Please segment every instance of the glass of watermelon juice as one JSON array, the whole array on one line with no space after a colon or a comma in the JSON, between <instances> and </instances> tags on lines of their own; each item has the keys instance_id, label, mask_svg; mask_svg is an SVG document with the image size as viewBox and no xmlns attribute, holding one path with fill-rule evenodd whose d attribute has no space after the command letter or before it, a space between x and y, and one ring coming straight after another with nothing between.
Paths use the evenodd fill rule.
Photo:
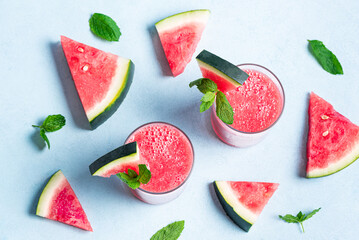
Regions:
<instances>
[{"instance_id":1,"label":"glass of watermelon juice","mask_svg":"<svg viewBox=\"0 0 359 240\"><path fill-rule=\"evenodd\" d=\"M264 67L256 64L242 64L237 66L249 75L249 76L242 86L227 92L225 94L234 111L234 122L230 125L224 123L217 117L216 113L215 106L212 107L211 120L212 126L216 134L223 142L236 147L247 147L259 143L269 131L277 122L283 111L285 100L284 90L279 80L271 71Z\"/></svg>"},{"instance_id":2,"label":"glass of watermelon juice","mask_svg":"<svg viewBox=\"0 0 359 240\"><path fill-rule=\"evenodd\" d=\"M152 175L151 179L148 184L142 185L138 188L134 190L131 189L132 193L138 198L143 201L150 204L161 204L172 200L179 196L183 191L192 169L194 161L194 153L192 143L185 133L178 128L170 124L162 122L151 122L141 126L132 132L125 142L128 143L136 141L139 147L141 160L145 163L150 170Z\"/></svg>"}]
</instances>

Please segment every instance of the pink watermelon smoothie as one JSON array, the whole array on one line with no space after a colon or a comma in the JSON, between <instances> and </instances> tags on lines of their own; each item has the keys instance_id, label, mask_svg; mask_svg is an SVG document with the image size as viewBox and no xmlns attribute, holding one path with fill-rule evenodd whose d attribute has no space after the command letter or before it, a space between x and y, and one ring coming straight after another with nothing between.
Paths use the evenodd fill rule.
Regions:
<instances>
[{"instance_id":1,"label":"pink watermelon smoothie","mask_svg":"<svg viewBox=\"0 0 359 240\"><path fill-rule=\"evenodd\" d=\"M191 171L194 159L194 154L191 142L183 132L174 126L163 122L155 122L153 123L145 124L137 129L130 135L126 141L126 143L137 141L140 151L141 161L145 163L152 173L152 177L149 183L145 185L141 185L139 189L152 193L165 193L179 188L187 179Z\"/></svg>"},{"instance_id":2,"label":"pink watermelon smoothie","mask_svg":"<svg viewBox=\"0 0 359 240\"><path fill-rule=\"evenodd\" d=\"M226 96L234 111L234 121L231 126L236 129L243 132L259 132L269 127L277 120L281 113L283 105L283 100L280 91L272 80L266 75L258 71L246 69L245 71L249 76L242 86L230 91L226 92Z\"/></svg>"},{"instance_id":3,"label":"pink watermelon smoothie","mask_svg":"<svg viewBox=\"0 0 359 240\"><path fill-rule=\"evenodd\" d=\"M225 92L225 94L234 111L234 122L230 125L225 124L216 116L214 107L211 116L213 129L221 140L228 144L238 147L245 147L253 145L259 142L267 134L269 129L277 122L284 108L284 91L282 85L274 74L264 67L254 64L244 64L238 66L250 76L248 78L243 85L229 91Z\"/></svg>"}]
</instances>

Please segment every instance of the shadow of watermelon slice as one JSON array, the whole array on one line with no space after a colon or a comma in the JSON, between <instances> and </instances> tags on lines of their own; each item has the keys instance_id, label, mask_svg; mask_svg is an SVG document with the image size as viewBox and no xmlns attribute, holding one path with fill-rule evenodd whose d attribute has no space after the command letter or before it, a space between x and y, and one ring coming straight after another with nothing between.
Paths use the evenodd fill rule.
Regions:
<instances>
[{"instance_id":1,"label":"shadow of watermelon slice","mask_svg":"<svg viewBox=\"0 0 359 240\"><path fill-rule=\"evenodd\" d=\"M167 60L163 49L161 43L161 42L156 29L153 25L149 26L148 29L149 34L151 38L155 54L158 62L162 71L162 75L165 76L173 76Z\"/></svg>"}]
</instances>

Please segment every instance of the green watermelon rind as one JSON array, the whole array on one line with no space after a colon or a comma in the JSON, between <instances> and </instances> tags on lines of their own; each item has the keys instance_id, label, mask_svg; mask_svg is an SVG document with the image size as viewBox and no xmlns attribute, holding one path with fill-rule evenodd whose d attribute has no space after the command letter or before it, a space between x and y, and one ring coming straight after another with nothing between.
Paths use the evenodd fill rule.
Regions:
<instances>
[{"instance_id":1,"label":"green watermelon rind","mask_svg":"<svg viewBox=\"0 0 359 240\"><path fill-rule=\"evenodd\" d=\"M235 88L242 85L247 78L249 77L247 73L246 73L240 69L235 65L221 58L216 55L211 53L206 50L203 50L196 58L199 66L201 67L199 68L204 68L227 80L227 81L233 85L233 88Z\"/></svg>"},{"instance_id":2,"label":"green watermelon rind","mask_svg":"<svg viewBox=\"0 0 359 240\"><path fill-rule=\"evenodd\" d=\"M119 57L119 61L117 62L123 61L121 62L128 61L127 65L119 64L120 69L117 70L120 74L123 70L125 73L122 79L121 76L118 77L121 82L122 80L122 83L119 89L109 105L97 112L94 117L90 117L89 120L92 129L95 129L103 123L113 115L119 107L125 98L128 92L131 85L134 73L135 67L135 66L131 60ZM115 80L117 79L112 79Z\"/></svg>"},{"instance_id":3,"label":"green watermelon rind","mask_svg":"<svg viewBox=\"0 0 359 240\"><path fill-rule=\"evenodd\" d=\"M61 170L59 170L52 176L44 188L40 196L37 207L36 211L36 215L43 217L47 217L49 213L53 195L54 193L61 184L65 181L66 181L66 177L64 175Z\"/></svg>"},{"instance_id":4,"label":"green watermelon rind","mask_svg":"<svg viewBox=\"0 0 359 240\"><path fill-rule=\"evenodd\" d=\"M182 25L188 20L189 23L194 21L198 21L202 22L206 24L209 18L210 12L210 10L206 9L200 9L196 10L192 10L175 14L161 20L156 23L155 24L156 28L159 33L169 30Z\"/></svg>"},{"instance_id":5,"label":"green watermelon rind","mask_svg":"<svg viewBox=\"0 0 359 240\"><path fill-rule=\"evenodd\" d=\"M140 162L140 154L137 142L133 142L126 144L117 148L101 157L92 163L89 167L92 176L96 176L107 177L103 175L112 169L122 165L123 164L133 163L137 166Z\"/></svg>"},{"instance_id":6,"label":"green watermelon rind","mask_svg":"<svg viewBox=\"0 0 359 240\"><path fill-rule=\"evenodd\" d=\"M256 220L258 216L253 215L255 214L250 214L250 210L249 210L239 202L234 200L235 196L234 194L231 194L231 191L227 191L225 190L229 187L226 181L214 181L213 183L216 194L222 206L226 213L233 221L238 226L245 231L248 232Z\"/></svg>"},{"instance_id":7,"label":"green watermelon rind","mask_svg":"<svg viewBox=\"0 0 359 240\"><path fill-rule=\"evenodd\" d=\"M350 165L356 161L359 157L359 140L354 150L341 159L339 160L335 163L323 169L315 169L308 172L307 173L306 177L309 178L316 178L328 176L338 172L342 170Z\"/></svg>"}]
</instances>

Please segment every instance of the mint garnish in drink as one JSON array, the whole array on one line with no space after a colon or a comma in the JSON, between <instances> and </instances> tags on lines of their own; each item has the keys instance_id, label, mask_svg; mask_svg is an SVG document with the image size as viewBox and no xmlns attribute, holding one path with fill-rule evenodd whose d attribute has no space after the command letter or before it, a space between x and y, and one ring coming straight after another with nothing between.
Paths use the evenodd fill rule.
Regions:
<instances>
[{"instance_id":1,"label":"mint garnish in drink","mask_svg":"<svg viewBox=\"0 0 359 240\"><path fill-rule=\"evenodd\" d=\"M200 78L200 79L193 81L189 84L189 87L197 86L200 91L205 94L201 99L200 112L203 112L210 108L216 98L216 113L219 118L225 123L229 124L233 124L234 118L233 119L234 114L233 109L227 99L224 93L218 90L217 85L215 82L207 78Z\"/></svg>"},{"instance_id":2,"label":"mint garnish in drink","mask_svg":"<svg viewBox=\"0 0 359 240\"><path fill-rule=\"evenodd\" d=\"M150 171L145 164L139 164L139 174L137 174L134 170L130 169L128 169L128 173L120 173L116 174L119 178L131 188L133 189L137 189L140 185L142 182L142 184L146 184L150 181L151 177L151 173Z\"/></svg>"}]
</instances>

